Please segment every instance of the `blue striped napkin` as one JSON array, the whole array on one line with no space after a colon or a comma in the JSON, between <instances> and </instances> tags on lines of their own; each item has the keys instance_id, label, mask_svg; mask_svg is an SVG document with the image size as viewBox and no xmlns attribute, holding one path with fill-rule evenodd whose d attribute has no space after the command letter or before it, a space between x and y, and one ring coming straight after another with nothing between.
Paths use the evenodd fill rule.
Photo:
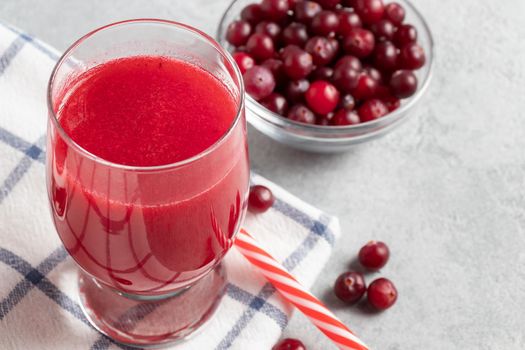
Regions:
<instances>
[{"instance_id":1,"label":"blue striped napkin","mask_svg":"<svg viewBox=\"0 0 525 350\"><path fill-rule=\"evenodd\" d=\"M45 96L47 81L58 55L55 50L14 28L0 24L0 297L0 349L117 349L126 347L115 343L92 328L81 311L76 294L76 266L63 248L53 226L49 213L44 171L45 134L47 111ZM176 348L181 350L194 349L269 349L277 342L291 315L292 309L233 247L225 259L229 282L226 295L214 319L207 325L205 330ZM268 185L277 197L274 207L262 215L248 215L244 226L307 286L311 286L329 257L339 230L337 219L326 215L261 177L253 174L252 182Z\"/></svg>"}]
</instances>

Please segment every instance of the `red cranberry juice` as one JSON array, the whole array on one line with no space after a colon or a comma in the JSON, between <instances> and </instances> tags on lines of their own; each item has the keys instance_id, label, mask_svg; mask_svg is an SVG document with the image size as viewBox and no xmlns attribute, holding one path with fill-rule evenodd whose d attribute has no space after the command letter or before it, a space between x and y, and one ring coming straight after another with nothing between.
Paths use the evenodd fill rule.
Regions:
<instances>
[{"instance_id":1,"label":"red cranberry juice","mask_svg":"<svg viewBox=\"0 0 525 350\"><path fill-rule=\"evenodd\" d=\"M235 97L224 84L208 72L190 63L156 56L138 56L106 62L83 73L66 84L55 108L59 122L66 134L90 155L65 142L61 133L52 125L48 156L48 180L55 224L65 247L83 269L104 283L126 292L138 294L163 294L190 284L215 266L231 246L231 238L236 233L245 212L249 175L244 116L234 125L239 96ZM118 165L95 161L93 155ZM165 166L176 162L183 162L175 167ZM203 151L205 155L189 160ZM151 167L138 169L129 167Z\"/></svg>"}]
</instances>

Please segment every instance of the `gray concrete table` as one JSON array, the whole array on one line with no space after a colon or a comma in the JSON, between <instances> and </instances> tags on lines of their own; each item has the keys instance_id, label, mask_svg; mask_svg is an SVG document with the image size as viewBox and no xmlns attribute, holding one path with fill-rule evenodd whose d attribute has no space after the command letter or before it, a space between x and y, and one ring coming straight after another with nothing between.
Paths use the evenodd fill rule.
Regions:
<instances>
[{"instance_id":1,"label":"gray concrete table","mask_svg":"<svg viewBox=\"0 0 525 350\"><path fill-rule=\"evenodd\" d=\"M283 147L250 129L250 146L253 168L307 201L340 217L344 233L330 262L316 284L313 292L324 297L337 314L376 349L406 350L411 349L525 349L525 111L525 0L461 0L414 0L429 22L437 42L437 58L435 79L416 116L388 136L344 154L330 156L306 154ZM120 0L116 1L2 0L0 4L0 20L8 21L61 49L92 28L118 20L141 17L157 17L183 21L199 27L212 34L228 1ZM381 314L371 314L360 308L346 308L336 302L330 294L332 284L338 274L345 270L360 246L369 239L380 239L389 243L393 253L391 261L381 274L394 280L400 292L398 303L390 310ZM285 334L303 339L310 350L330 348L329 344L303 317L294 317Z\"/></svg>"}]
</instances>

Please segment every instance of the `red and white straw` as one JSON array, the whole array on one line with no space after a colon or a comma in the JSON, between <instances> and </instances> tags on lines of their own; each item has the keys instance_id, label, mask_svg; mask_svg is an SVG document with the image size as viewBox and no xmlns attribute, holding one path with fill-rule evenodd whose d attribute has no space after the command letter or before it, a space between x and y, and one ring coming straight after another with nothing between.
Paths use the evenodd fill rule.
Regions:
<instances>
[{"instance_id":1,"label":"red and white straw","mask_svg":"<svg viewBox=\"0 0 525 350\"><path fill-rule=\"evenodd\" d=\"M369 348L359 339L318 299L299 283L279 262L263 249L255 239L247 232L242 228L235 240L235 246L253 265L257 267L260 271L276 289L280 292L282 296L297 308L310 319L312 323L337 345L340 349L351 350L366 350Z\"/></svg>"}]
</instances>

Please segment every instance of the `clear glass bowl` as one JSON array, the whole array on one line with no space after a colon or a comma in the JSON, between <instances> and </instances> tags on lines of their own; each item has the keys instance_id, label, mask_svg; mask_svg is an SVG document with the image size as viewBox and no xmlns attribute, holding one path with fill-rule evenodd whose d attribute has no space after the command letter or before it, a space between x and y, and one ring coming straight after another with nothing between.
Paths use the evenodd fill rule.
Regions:
<instances>
[{"instance_id":1,"label":"clear glass bowl","mask_svg":"<svg viewBox=\"0 0 525 350\"><path fill-rule=\"evenodd\" d=\"M418 90L411 98L403 100L400 108L384 117L372 121L350 126L330 126L308 125L292 121L269 110L248 95L246 95L246 111L248 121L258 130L277 141L302 150L326 153L344 151L357 144L369 141L384 135L392 130L413 114L416 106L428 88L432 76L434 60L433 38L429 28L423 17L409 0L395 0L405 7L406 13L405 22L414 25L418 32L418 42L425 50L427 61L424 67L416 72L419 83ZM256 0L234 0L224 12L217 31L217 41L230 52L234 49L225 38L226 29L229 23L238 18L241 11L247 4L256 2Z\"/></svg>"}]
</instances>

